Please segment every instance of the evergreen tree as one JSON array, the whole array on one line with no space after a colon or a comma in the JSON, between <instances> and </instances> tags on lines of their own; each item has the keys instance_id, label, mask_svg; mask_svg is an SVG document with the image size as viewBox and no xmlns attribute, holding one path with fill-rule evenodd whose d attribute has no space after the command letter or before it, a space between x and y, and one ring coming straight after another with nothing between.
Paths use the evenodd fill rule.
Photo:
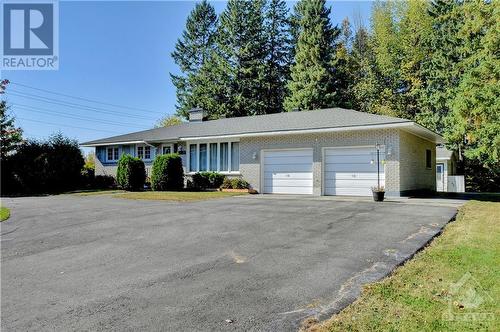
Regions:
<instances>
[{"instance_id":1,"label":"evergreen tree","mask_svg":"<svg viewBox=\"0 0 500 332\"><path fill-rule=\"evenodd\" d=\"M207 60L215 45L215 35L217 24L217 16L213 7L207 0L203 0L197 4L191 12L187 19L186 26L181 38L177 42L172 56L175 62L180 67L181 75L170 74L177 91L177 112L179 116L188 117L187 111L197 106L197 101L193 96L197 88L201 88L198 84L194 84L197 80L201 69Z\"/></svg>"},{"instance_id":2,"label":"evergreen tree","mask_svg":"<svg viewBox=\"0 0 500 332\"><path fill-rule=\"evenodd\" d=\"M283 0L270 0L266 13L265 27L266 37L266 70L265 74L266 90L266 108L265 113L275 113L283 111L283 104L286 91L286 81L289 75L289 67L290 39L287 3Z\"/></svg>"},{"instance_id":3,"label":"evergreen tree","mask_svg":"<svg viewBox=\"0 0 500 332\"><path fill-rule=\"evenodd\" d=\"M15 121L14 117L9 114L8 107L5 100L0 100L0 142L1 140L0 149L0 158L4 163L6 158L9 154L15 151L22 141L22 129L15 126ZM8 80L2 80L0 83L0 94L4 94L6 87L9 82Z\"/></svg>"},{"instance_id":4,"label":"evergreen tree","mask_svg":"<svg viewBox=\"0 0 500 332\"><path fill-rule=\"evenodd\" d=\"M464 18L457 37L461 39L459 52L465 57L458 65L463 73L460 78L460 82L454 92L454 97L449 105L451 109L444 122L444 134L451 147L463 152L465 159L480 168L484 168L487 172L481 172L483 178L486 173L491 181L498 183L500 175L500 60L498 53L500 42L500 22L498 18L500 14L500 2L469 1L463 4L459 9L463 14L459 15Z\"/></svg>"},{"instance_id":5,"label":"evergreen tree","mask_svg":"<svg viewBox=\"0 0 500 332\"><path fill-rule=\"evenodd\" d=\"M212 58L206 69L213 82L210 90L215 94L217 102L207 101L211 108L207 108L210 118L217 118L221 116L231 117L261 114L266 113L266 105L264 96L266 95L265 73L266 67L266 32L264 26L264 8L265 2L261 0L246 1L242 0L229 0L225 11L221 14L217 40L217 50L212 54Z\"/></svg>"},{"instance_id":6,"label":"evergreen tree","mask_svg":"<svg viewBox=\"0 0 500 332\"><path fill-rule=\"evenodd\" d=\"M335 106L352 109L354 105L353 100L352 87L352 83L354 80L353 63L351 54L352 38L353 40L351 26L347 17L342 22L340 32L340 40L336 48L335 56L333 62L333 68L334 86L336 87Z\"/></svg>"},{"instance_id":7,"label":"evergreen tree","mask_svg":"<svg viewBox=\"0 0 500 332\"><path fill-rule=\"evenodd\" d=\"M334 44L335 40L339 33L338 29L332 27L329 19L330 9L326 7L325 0L303 0L295 7L301 11L297 15L301 17L300 22L299 35L296 47L295 62L291 69L291 79L288 83L288 87L290 94L285 100L285 109L288 111L298 108L305 110L320 108L330 107L334 105L335 95L335 90L333 76L333 56L335 52Z\"/></svg>"},{"instance_id":8,"label":"evergreen tree","mask_svg":"<svg viewBox=\"0 0 500 332\"><path fill-rule=\"evenodd\" d=\"M431 18L431 30L423 45L428 52L425 57L422 63L422 86L419 92L419 98L421 107L424 111L417 116L417 121L432 130L442 133L445 129L444 120L450 111L450 103L455 94L455 90L458 85L461 75L459 64L462 58L460 50L460 45L461 41L458 37L458 33L461 28L464 19L461 14L461 1L434 0L429 7L428 12Z\"/></svg>"}]
</instances>

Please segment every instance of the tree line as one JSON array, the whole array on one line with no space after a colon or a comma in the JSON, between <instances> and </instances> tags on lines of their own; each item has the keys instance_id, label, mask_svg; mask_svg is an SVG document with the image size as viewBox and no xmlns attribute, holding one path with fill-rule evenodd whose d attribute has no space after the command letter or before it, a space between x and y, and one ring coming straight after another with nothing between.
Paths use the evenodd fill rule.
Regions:
<instances>
[{"instance_id":1,"label":"tree line","mask_svg":"<svg viewBox=\"0 0 500 332\"><path fill-rule=\"evenodd\" d=\"M361 111L410 119L444 136L449 147L460 152L463 167L473 167L476 174L488 182L481 185L499 189L495 182L500 173L499 149L500 145L499 59L500 1L472 0L445 0L423 1L419 0L375 2L372 7L369 27L351 23L346 17L338 27L331 24L330 17L331 9L324 0L300 0L289 10L284 0L229 0L224 11L218 16L210 3L204 0L195 5L187 20L185 29L172 54L181 74L171 76L177 91L177 115L186 118L188 109L200 107L206 110L210 119L273 113L297 109L304 110L334 107L350 108Z\"/></svg>"}]
</instances>

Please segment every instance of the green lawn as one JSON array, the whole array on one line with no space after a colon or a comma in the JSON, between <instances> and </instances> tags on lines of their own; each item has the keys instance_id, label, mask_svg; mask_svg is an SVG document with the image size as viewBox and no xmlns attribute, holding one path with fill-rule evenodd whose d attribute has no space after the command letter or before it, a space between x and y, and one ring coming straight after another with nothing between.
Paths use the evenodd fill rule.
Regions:
<instances>
[{"instance_id":1,"label":"green lawn","mask_svg":"<svg viewBox=\"0 0 500 332\"><path fill-rule=\"evenodd\" d=\"M125 192L124 190L108 189L104 189L100 190L87 190L69 193L72 195L81 196L88 196L103 195L108 194L106 195L113 194L121 193Z\"/></svg>"},{"instance_id":2,"label":"green lawn","mask_svg":"<svg viewBox=\"0 0 500 332\"><path fill-rule=\"evenodd\" d=\"M366 286L360 298L341 312L322 324L309 327L309 331L499 331L500 321L500 203L471 201L461 208L456 221L449 224L445 229L442 235L437 238L425 249L388 277L379 282ZM452 288L451 283L462 284L462 287Z\"/></svg>"},{"instance_id":3,"label":"green lawn","mask_svg":"<svg viewBox=\"0 0 500 332\"><path fill-rule=\"evenodd\" d=\"M142 200L157 200L176 201L180 202L187 201L196 201L220 198L233 196L244 195L244 193L218 192L220 191L201 192L197 192L181 191L177 192L173 191L167 191L163 192L155 191L145 191L143 192L125 192L113 195L113 197L120 198Z\"/></svg>"},{"instance_id":4,"label":"green lawn","mask_svg":"<svg viewBox=\"0 0 500 332\"><path fill-rule=\"evenodd\" d=\"M8 208L4 207L0 207L0 222L6 220L10 217L10 210Z\"/></svg>"}]
</instances>

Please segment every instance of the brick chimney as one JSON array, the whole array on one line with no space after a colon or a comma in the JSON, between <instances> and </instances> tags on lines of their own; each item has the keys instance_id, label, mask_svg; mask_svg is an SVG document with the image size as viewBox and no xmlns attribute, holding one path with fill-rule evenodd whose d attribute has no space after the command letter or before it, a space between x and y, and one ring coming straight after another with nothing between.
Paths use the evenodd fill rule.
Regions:
<instances>
[{"instance_id":1,"label":"brick chimney","mask_svg":"<svg viewBox=\"0 0 500 332\"><path fill-rule=\"evenodd\" d=\"M202 122L206 116L206 111L201 108L197 107L188 111L189 115L189 122Z\"/></svg>"}]
</instances>

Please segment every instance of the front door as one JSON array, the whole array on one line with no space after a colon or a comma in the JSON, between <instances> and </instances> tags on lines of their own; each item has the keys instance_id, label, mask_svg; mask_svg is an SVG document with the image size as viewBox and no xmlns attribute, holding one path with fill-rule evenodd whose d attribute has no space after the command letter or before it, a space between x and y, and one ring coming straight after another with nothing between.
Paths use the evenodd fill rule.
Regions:
<instances>
[{"instance_id":1,"label":"front door","mask_svg":"<svg viewBox=\"0 0 500 332\"><path fill-rule=\"evenodd\" d=\"M436 190L441 192L444 191L444 164L440 163L439 163L437 164L436 165Z\"/></svg>"}]
</instances>

